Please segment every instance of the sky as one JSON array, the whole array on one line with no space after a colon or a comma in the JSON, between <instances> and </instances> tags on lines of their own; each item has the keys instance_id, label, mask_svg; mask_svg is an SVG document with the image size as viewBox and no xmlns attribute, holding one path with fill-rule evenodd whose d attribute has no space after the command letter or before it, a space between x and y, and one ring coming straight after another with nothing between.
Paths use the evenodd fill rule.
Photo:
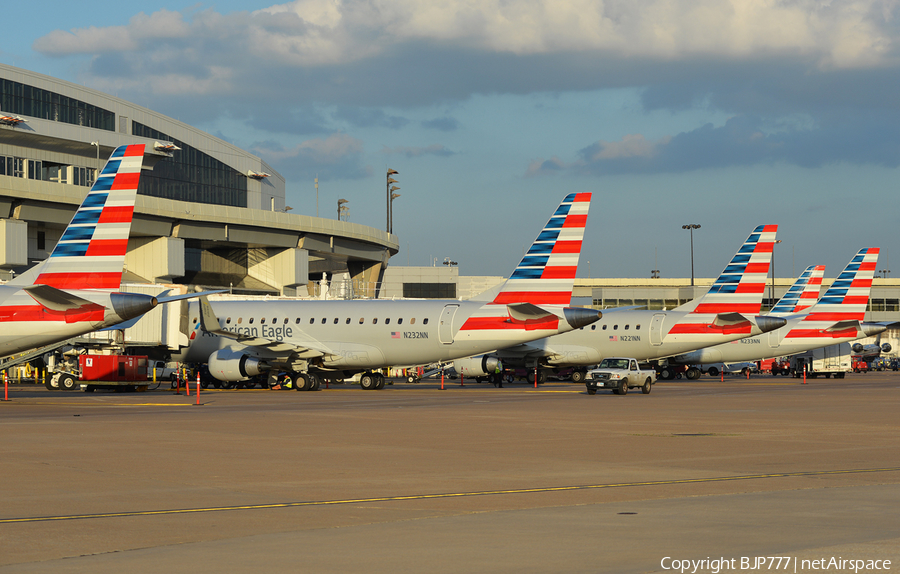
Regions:
<instances>
[{"instance_id":1,"label":"sky","mask_svg":"<svg viewBox=\"0 0 900 574\"><path fill-rule=\"evenodd\" d=\"M100 90L180 120L256 154L287 179L287 204L298 214L336 218L338 198L348 199L349 221L385 229L386 169L398 170L393 226L401 248L391 265L439 265L446 257L458 262L461 275L509 275L561 199L571 192L593 192L578 277L648 277L655 268L664 277L691 276L691 237L681 225L700 224L693 234L694 275L714 278L757 224L779 224L774 270L778 277L795 277L808 265L825 264L825 277L835 277L861 247L882 247L879 273L896 257L900 152L900 0L572 0L564 3L548 0L303 0L280 4L255 0L189 3L158 1L151 7L101 0L90 6L33 0L4 8L6 25L0 39L1 62ZM319 177L318 208L314 182Z\"/></svg>"}]
</instances>

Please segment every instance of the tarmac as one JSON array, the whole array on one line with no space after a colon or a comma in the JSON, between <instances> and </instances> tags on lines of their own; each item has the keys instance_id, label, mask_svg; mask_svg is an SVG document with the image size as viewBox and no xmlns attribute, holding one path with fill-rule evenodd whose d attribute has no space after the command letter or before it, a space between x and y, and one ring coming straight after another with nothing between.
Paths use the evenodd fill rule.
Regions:
<instances>
[{"instance_id":1,"label":"tarmac","mask_svg":"<svg viewBox=\"0 0 900 574\"><path fill-rule=\"evenodd\" d=\"M35 385L13 386L0 406L2 446L0 524L0 573L411 572L579 572L884 571L900 569L900 373L888 372L807 381L769 376L660 382L649 393L587 395L583 386L568 383L493 385L459 381L399 383L371 392L346 384L315 392L252 390L206 390L187 396L164 389L142 393L48 391Z\"/></svg>"}]
</instances>

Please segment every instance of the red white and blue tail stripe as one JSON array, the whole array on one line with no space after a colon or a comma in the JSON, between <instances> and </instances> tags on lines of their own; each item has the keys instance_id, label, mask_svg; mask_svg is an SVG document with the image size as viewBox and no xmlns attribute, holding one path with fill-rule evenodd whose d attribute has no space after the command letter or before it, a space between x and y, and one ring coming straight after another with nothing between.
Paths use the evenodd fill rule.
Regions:
<instances>
[{"instance_id":1,"label":"red white and blue tail stripe","mask_svg":"<svg viewBox=\"0 0 900 574\"><path fill-rule=\"evenodd\" d=\"M494 300L494 304L525 302L537 305L545 304L562 305L570 304L592 193L572 193L564 199Z\"/></svg>"},{"instance_id":2,"label":"red white and blue tail stripe","mask_svg":"<svg viewBox=\"0 0 900 574\"><path fill-rule=\"evenodd\" d=\"M830 286L815 305L807 310L808 314L787 333L785 341L792 339L807 341L811 338L836 339L843 338L855 338L859 336L860 325L863 320L868 303L879 252L879 248L865 248L860 250L834 282Z\"/></svg>"},{"instance_id":3,"label":"red white and blue tail stripe","mask_svg":"<svg viewBox=\"0 0 900 574\"><path fill-rule=\"evenodd\" d=\"M760 225L753 231L705 295L676 309L688 314L669 330L669 334L705 334L714 335L744 333L750 334L752 326L747 317L759 315L778 225Z\"/></svg>"},{"instance_id":4,"label":"red white and blue tail stripe","mask_svg":"<svg viewBox=\"0 0 900 574\"><path fill-rule=\"evenodd\" d=\"M460 332L479 333L479 337L489 337L492 330L543 330L549 335L557 333L560 326L560 317L565 314L563 308L570 304L585 228L592 193L575 193L565 197L509 279L502 286L497 294L468 318L460 328ZM551 312L550 307L557 308Z\"/></svg>"},{"instance_id":5,"label":"red white and blue tail stripe","mask_svg":"<svg viewBox=\"0 0 900 574\"><path fill-rule=\"evenodd\" d=\"M117 147L112 154L86 197L48 259L44 264L35 283L62 289L97 289L114 290L119 288L121 280L144 152L144 143Z\"/></svg>"},{"instance_id":6,"label":"red white and blue tail stripe","mask_svg":"<svg viewBox=\"0 0 900 574\"><path fill-rule=\"evenodd\" d=\"M795 314L817 303L821 287L825 266L821 265L815 265L808 267L786 293L770 311L768 315L779 316Z\"/></svg>"}]
</instances>

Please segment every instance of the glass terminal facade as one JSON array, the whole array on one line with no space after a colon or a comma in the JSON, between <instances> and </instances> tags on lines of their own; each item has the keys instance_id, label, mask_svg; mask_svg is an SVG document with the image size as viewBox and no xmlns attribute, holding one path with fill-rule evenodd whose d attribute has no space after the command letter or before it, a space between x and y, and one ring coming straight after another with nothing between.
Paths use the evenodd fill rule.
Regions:
<instances>
[{"instance_id":1,"label":"glass terminal facade","mask_svg":"<svg viewBox=\"0 0 900 574\"><path fill-rule=\"evenodd\" d=\"M151 196L181 201L242 207L247 207L247 177L220 161L186 144L163 133L132 120L132 135L173 143L181 149L173 154L172 158L158 163L150 173L142 174L139 185L138 193Z\"/></svg>"},{"instance_id":2,"label":"glass terminal facade","mask_svg":"<svg viewBox=\"0 0 900 574\"><path fill-rule=\"evenodd\" d=\"M112 112L93 105L46 90L6 79L0 79L0 110L8 114L18 114L75 125L95 128L111 131L115 131L115 116Z\"/></svg>"}]
</instances>

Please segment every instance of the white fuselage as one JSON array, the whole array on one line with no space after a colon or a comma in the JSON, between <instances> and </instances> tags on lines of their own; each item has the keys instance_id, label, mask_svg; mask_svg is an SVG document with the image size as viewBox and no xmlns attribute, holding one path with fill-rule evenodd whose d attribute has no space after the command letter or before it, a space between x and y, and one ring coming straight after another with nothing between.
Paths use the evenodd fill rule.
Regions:
<instances>
[{"instance_id":1,"label":"white fuselage","mask_svg":"<svg viewBox=\"0 0 900 574\"><path fill-rule=\"evenodd\" d=\"M243 352L264 360L282 358L303 349L309 349L320 354L312 362L319 368L327 370L358 370L422 364L459 358L529 341L557 332L557 327L532 329L495 318L489 327L477 321L485 306L484 302L466 301L403 300L305 301L221 301L211 302L221 328L248 337L253 337L284 344L243 344L205 331L200 327L198 303L189 304L190 347L172 359L193 363L206 362L212 352L227 347L238 347ZM565 319L558 319L558 329L570 329ZM492 307L505 309L505 305Z\"/></svg>"},{"instance_id":2,"label":"white fuselage","mask_svg":"<svg viewBox=\"0 0 900 574\"><path fill-rule=\"evenodd\" d=\"M801 323L802 317L790 318L785 326L765 334L744 338L728 343L700 349L674 357L673 363L686 364L727 363L754 361L791 355L826 346L852 341L868 335L860 330L854 330L852 334L843 333L842 337L832 337L824 333L815 336L787 338L787 335Z\"/></svg>"},{"instance_id":3,"label":"white fuselage","mask_svg":"<svg viewBox=\"0 0 900 574\"><path fill-rule=\"evenodd\" d=\"M596 323L582 328L529 343L518 348L504 349L498 353L506 366L515 366L517 355L527 362L540 359L553 366L570 367L595 365L607 357L632 357L640 361L655 360L746 337L749 333L734 333L712 332L708 334L694 333L670 333L672 326L685 317L685 313L674 311L628 310L607 312ZM761 332L753 317L749 317L753 332Z\"/></svg>"}]
</instances>

